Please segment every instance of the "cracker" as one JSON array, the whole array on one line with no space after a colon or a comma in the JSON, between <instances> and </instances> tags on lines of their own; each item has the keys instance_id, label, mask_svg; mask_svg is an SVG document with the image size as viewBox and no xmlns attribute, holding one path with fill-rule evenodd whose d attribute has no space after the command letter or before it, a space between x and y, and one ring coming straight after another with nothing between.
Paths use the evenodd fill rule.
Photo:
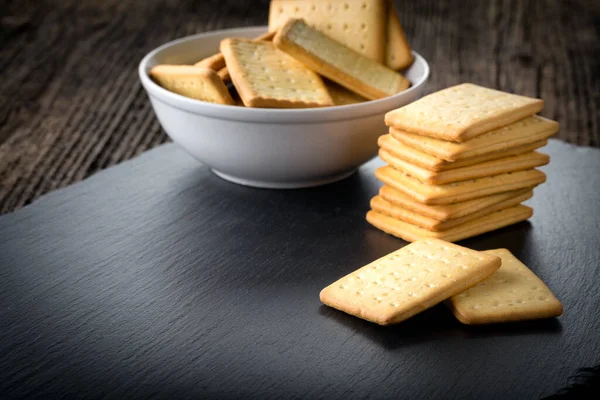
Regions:
<instances>
[{"instance_id":1,"label":"cracker","mask_svg":"<svg viewBox=\"0 0 600 400\"><path fill-rule=\"evenodd\" d=\"M391 129L390 132L393 137L406 145L441 159L453 162L500 151L515 147L520 146L547 139L558 131L559 126L557 122L537 116L532 116L489 132L462 143L457 143L426 137L416 134Z\"/></svg>"},{"instance_id":2,"label":"cracker","mask_svg":"<svg viewBox=\"0 0 600 400\"><path fill-rule=\"evenodd\" d=\"M433 171L444 171L469 166L496 159L520 154L535 150L546 145L548 140L542 140L526 145L509 148L504 150L464 159L459 161L453 162L446 161L423 152L412 147L408 146L397 140L390 134L379 136L378 142L379 146L394 155L395 157L427 169Z\"/></svg>"},{"instance_id":3,"label":"cracker","mask_svg":"<svg viewBox=\"0 0 600 400\"><path fill-rule=\"evenodd\" d=\"M500 267L500 258L435 239L429 239L408 245L361 268L345 276L320 291L320 299L324 304L360 318L382 325L394 324L405 320L476 284L492 274Z\"/></svg>"},{"instance_id":4,"label":"cracker","mask_svg":"<svg viewBox=\"0 0 600 400\"><path fill-rule=\"evenodd\" d=\"M426 205L416 201L411 197L398 190L384 184L379 191L379 195L385 200L393 205L412 211L426 217L442 221L455 220L495 205L495 204L506 201L516 197L525 196L522 202L533 195L533 188L528 188L496 194L467 201L452 204L432 205Z\"/></svg>"},{"instance_id":5,"label":"cracker","mask_svg":"<svg viewBox=\"0 0 600 400\"><path fill-rule=\"evenodd\" d=\"M488 278L469 289L448 299L446 303L458 320L465 324L485 324L557 317L563 313L563 306L546 285L528 268L506 249L486 250L484 253L499 256L502 260L502 267Z\"/></svg>"},{"instance_id":6,"label":"cracker","mask_svg":"<svg viewBox=\"0 0 600 400\"><path fill-rule=\"evenodd\" d=\"M225 81L224 75L228 72L220 72L224 69L226 69L226 64L225 59L221 52L220 52L195 63L194 66L209 68L215 71L215 72L219 72L219 76ZM271 41L276 33L274 32L267 32L253 39L253 41Z\"/></svg>"},{"instance_id":7,"label":"cracker","mask_svg":"<svg viewBox=\"0 0 600 400\"><path fill-rule=\"evenodd\" d=\"M380 63L384 62L386 25L381 22L385 21L386 3L382 0L347 0L343 2L338 0L271 0L269 15L269 31L273 31L280 27L290 18L303 19L312 27L326 34L330 37L361 54Z\"/></svg>"},{"instance_id":8,"label":"cracker","mask_svg":"<svg viewBox=\"0 0 600 400\"><path fill-rule=\"evenodd\" d=\"M394 218L431 231L443 231L472 220L485 216L494 212L515 206L532 197L534 191L530 190L522 194L497 203L477 211L455 219L441 221L437 219L425 216L414 211L392 204L380 196L375 196L371 201L371 208L376 211Z\"/></svg>"},{"instance_id":9,"label":"cracker","mask_svg":"<svg viewBox=\"0 0 600 400\"><path fill-rule=\"evenodd\" d=\"M491 195L538 185L546 181L546 175L542 172L535 169L503 174L441 185L431 185L425 184L389 166L379 167L375 172L376 177L388 185L403 192L419 202L430 205L441 204L449 204Z\"/></svg>"},{"instance_id":10,"label":"cracker","mask_svg":"<svg viewBox=\"0 0 600 400\"><path fill-rule=\"evenodd\" d=\"M397 11L392 0L388 0L388 9L387 28L385 64L392 69L396 70L405 69L411 65L414 58L409 44L399 19Z\"/></svg>"},{"instance_id":11,"label":"cracker","mask_svg":"<svg viewBox=\"0 0 600 400\"><path fill-rule=\"evenodd\" d=\"M365 98L343 87L332 81L328 80L324 80L327 89L335 105L345 105L354 104L367 101Z\"/></svg>"},{"instance_id":12,"label":"cracker","mask_svg":"<svg viewBox=\"0 0 600 400\"><path fill-rule=\"evenodd\" d=\"M227 67L223 67L225 68L220 69L217 73L221 79L225 82L229 82L231 79L229 72Z\"/></svg>"},{"instance_id":13,"label":"cracker","mask_svg":"<svg viewBox=\"0 0 600 400\"><path fill-rule=\"evenodd\" d=\"M216 73L210 69L184 65L158 65L149 70L149 75L162 87L174 93L191 98L213 103L233 105L234 102L225 85Z\"/></svg>"},{"instance_id":14,"label":"cracker","mask_svg":"<svg viewBox=\"0 0 600 400\"><path fill-rule=\"evenodd\" d=\"M502 92L468 83L464 83L433 93L405 106L387 113L384 119L387 125L396 129L420 134L426 136L454 142L462 142L537 113L542 109L544 104L543 100Z\"/></svg>"},{"instance_id":15,"label":"cracker","mask_svg":"<svg viewBox=\"0 0 600 400\"><path fill-rule=\"evenodd\" d=\"M225 60L222 54L219 52L203 59L195 63L194 66L198 67L207 68L212 70L216 72L226 66Z\"/></svg>"},{"instance_id":16,"label":"cracker","mask_svg":"<svg viewBox=\"0 0 600 400\"><path fill-rule=\"evenodd\" d=\"M381 159L396 169L415 178L424 183L437 185L462 181L472 179L512 172L530 169L548 164L550 159L548 155L537 152L530 152L515 156L507 157L480 163L469 166L443 171L434 172L398 158L384 149L380 149L379 154Z\"/></svg>"},{"instance_id":17,"label":"cracker","mask_svg":"<svg viewBox=\"0 0 600 400\"><path fill-rule=\"evenodd\" d=\"M431 237L454 242L495 230L526 220L533 215L533 209L527 206L520 205L513 207L498 211L480 218L467 222L444 231L431 231L396 219L381 213L374 211L367 212L367 221L377 228L389 234L410 242Z\"/></svg>"},{"instance_id":18,"label":"cracker","mask_svg":"<svg viewBox=\"0 0 600 400\"><path fill-rule=\"evenodd\" d=\"M406 89L410 86L410 82L402 75L360 54L327 36L323 33L310 27L303 20L291 19L283 25L274 38L275 45L301 62L311 69L356 93L368 99L373 100L393 95Z\"/></svg>"},{"instance_id":19,"label":"cracker","mask_svg":"<svg viewBox=\"0 0 600 400\"><path fill-rule=\"evenodd\" d=\"M333 102L319 76L291 57L276 49L272 43L266 42L256 42L245 39L226 39L221 42L221 51L226 58L228 69L234 85L245 105L249 107L282 108L299 108L331 106Z\"/></svg>"}]
</instances>

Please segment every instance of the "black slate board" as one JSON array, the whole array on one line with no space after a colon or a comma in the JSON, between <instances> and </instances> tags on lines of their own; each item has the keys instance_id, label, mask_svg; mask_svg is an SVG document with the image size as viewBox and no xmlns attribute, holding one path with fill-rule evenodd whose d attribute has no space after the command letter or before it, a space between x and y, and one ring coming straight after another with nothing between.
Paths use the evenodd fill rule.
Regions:
<instances>
[{"instance_id":1,"label":"black slate board","mask_svg":"<svg viewBox=\"0 0 600 400\"><path fill-rule=\"evenodd\" d=\"M312 190L272 191L242 187L220 180L174 145L166 145L66 189L51 193L32 205L0 218L0 398L108 397L113 398L260 398L297 397L358 398L539 398L563 388L578 368L600 364L600 150L576 147L553 140L545 150L552 156L547 183L538 188L530 203L536 209L532 220L460 243L476 249L507 247L536 272L564 303L565 313L560 319L482 327L464 327L441 305L395 327L379 327L320 305L318 291L334 279L406 244L369 226L363 217L380 184L372 175L380 160L372 161L347 180Z\"/></svg>"}]
</instances>

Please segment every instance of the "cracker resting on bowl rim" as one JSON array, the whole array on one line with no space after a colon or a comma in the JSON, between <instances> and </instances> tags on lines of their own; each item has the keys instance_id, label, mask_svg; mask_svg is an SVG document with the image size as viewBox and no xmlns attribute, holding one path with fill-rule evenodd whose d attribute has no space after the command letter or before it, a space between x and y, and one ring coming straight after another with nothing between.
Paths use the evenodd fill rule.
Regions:
<instances>
[{"instance_id":1,"label":"cracker resting on bowl rim","mask_svg":"<svg viewBox=\"0 0 600 400\"><path fill-rule=\"evenodd\" d=\"M410 85L410 81L399 73L387 67L372 60L329 37L325 34L307 25L303 20L295 19L289 19L280 29L273 40L277 48L291 55L309 68L368 99L373 100L390 96L407 89Z\"/></svg>"}]
</instances>

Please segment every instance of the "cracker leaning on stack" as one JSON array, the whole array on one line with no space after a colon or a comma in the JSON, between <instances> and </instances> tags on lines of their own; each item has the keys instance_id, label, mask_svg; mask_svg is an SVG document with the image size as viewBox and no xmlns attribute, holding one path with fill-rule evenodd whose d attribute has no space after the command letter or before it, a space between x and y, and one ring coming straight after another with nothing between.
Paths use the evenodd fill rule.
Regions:
<instances>
[{"instance_id":1,"label":"cracker leaning on stack","mask_svg":"<svg viewBox=\"0 0 600 400\"><path fill-rule=\"evenodd\" d=\"M506 93L470 84L461 84L429 95L415 102L386 114L386 124L390 127L389 134L379 137L380 156L388 165L376 170L376 177L385 184L371 202L372 210L367 213L367 220L376 227L388 233L408 241L434 237L453 242L504 227L530 218L533 212L532 208L519 204L533 196L533 188L546 180L545 174L534 168L547 164L550 157L535 150L545 145L548 138L558 131L558 123L536 115L543 107L542 100Z\"/></svg>"},{"instance_id":2,"label":"cracker leaning on stack","mask_svg":"<svg viewBox=\"0 0 600 400\"><path fill-rule=\"evenodd\" d=\"M196 99L221 104L268 108L304 108L351 104L390 96L407 89L411 84L398 70L407 68L413 62L413 55L391 0L349 0L342 2L335 0L272 0L269 15L269 32L252 40L233 38L222 40L220 52L190 65L159 65L150 70L150 75L158 84L175 93ZM222 89L229 80L231 95L225 96Z\"/></svg>"}]
</instances>

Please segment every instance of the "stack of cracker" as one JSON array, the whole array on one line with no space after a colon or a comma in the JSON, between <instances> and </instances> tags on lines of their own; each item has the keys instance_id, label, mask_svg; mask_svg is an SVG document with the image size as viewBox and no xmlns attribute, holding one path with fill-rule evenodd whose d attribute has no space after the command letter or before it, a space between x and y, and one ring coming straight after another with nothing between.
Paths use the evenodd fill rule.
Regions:
<instances>
[{"instance_id":1,"label":"stack of cracker","mask_svg":"<svg viewBox=\"0 0 600 400\"><path fill-rule=\"evenodd\" d=\"M374 226L390 234L411 242L422 238L433 237L453 242L501 228L530 218L533 214L532 208L519 204L532 197L534 187L546 181L546 175L534 168L547 164L550 157L535 150L545 145L548 138L558 130L558 123L535 115L544 108L542 100L502 92L470 84L461 84L432 94L406 106L388 113L385 118L390 133L379 138L380 157L389 164L376 170L376 177L385 184L371 202L371 209L366 218Z\"/></svg>"}]
</instances>

